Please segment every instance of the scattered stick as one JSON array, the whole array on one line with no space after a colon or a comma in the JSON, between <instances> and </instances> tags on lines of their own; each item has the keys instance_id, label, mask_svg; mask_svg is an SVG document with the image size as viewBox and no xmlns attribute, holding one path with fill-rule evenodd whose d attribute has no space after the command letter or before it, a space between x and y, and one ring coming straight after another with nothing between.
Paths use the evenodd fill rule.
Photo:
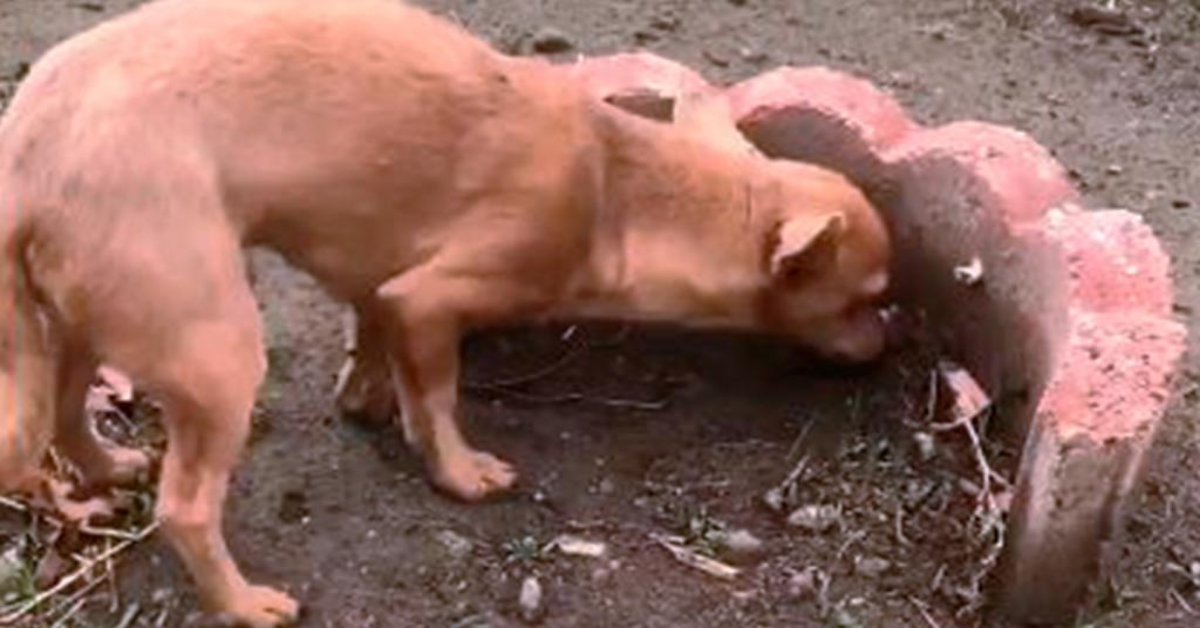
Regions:
<instances>
[{"instance_id":1,"label":"scattered stick","mask_svg":"<svg viewBox=\"0 0 1200 628\"><path fill-rule=\"evenodd\" d=\"M898 503L896 507L896 510L894 518L895 526L895 536L898 542L901 546L908 547L912 545L911 541L906 536L903 531L904 515L903 505Z\"/></svg>"},{"instance_id":2,"label":"scattered stick","mask_svg":"<svg viewBox=\"0 0 1200 628\"><path fill-rule=\"evenodd\" d=\"M850 534L846 540L842 544L839 548L835 556L833 563L834 569L843 560L850 547L858 543L867 537L867 532L859 530Z\"/></svg>"},{"instance_id":3,"label":"scattered stick","mask_svg":"<svg viewBox=\"0 0 1200 628\"><path fill-rule=\"evenodd\" d=\"M811 430L813 423L811 420L805 424L800 433L789 448L787 459L792 460L798 455L802 444ZM799 478L799 473L795 473L793 468L794 478L792 473L788 475L794 481Z\"/></svg>"},{"instance_id":4,"label":"scattered stick","mask_svg":"<svg viewBox=\"0 0 1200 628\"><path fill-rule=\"evenodd\" d=\"M940 565L930 586L930 592L935 593L940 589L945 577L946 570L947 568L945 564Z\"/></svg>"},{"instance_id":5,"label":"scattered stick","mask_svg":"<svg viewBox=\"0 0 1200 628\"><path fill-rule=\"evenodd\" d=\"M929 628L942 628L940 624L933 618L928 609L928 604L913 596L908 596L908 599L918 611Z\"/></svg>"},{"instance_id":6,"label":"scattered stick","mask_svg":"<svg viewBox=\"0 0 1200 628\"><path fill-rule=\"evenodd\" d=\"M119 529L93 526L86 521L79 526L79 532L84 535L121 541L134 541L138 540L140 532L130 532Z\"/></svg>"},{"instance_id":7,"label":"scattered stick","mask_svg":"<svg viewBox=\"0 0 1200 628\"><path fill-rule=\"evenodd\" d=\"M741 570L722 562L700 554L688 548L682 544L682 539L656 534L651 534L651 539L667 550L676 560L690 567L697 569L715 577L726 580L732 580L740 574Z\"/></svg>"},{"instance_id":8,"label":"scattered stick","mask_svg":"<svg viewBox=\"0 0 1200 628\"><path fill-rule=\"evenodd\" d=\"M134 603L129 606L119 622L116 626L116 628L129 628L137 617L141 609L137 603Z\"/></svg>"},{"instance_id":9,"label":"scattered stick","mask_svg":"<svg viewBox=\"0 0 1200 628\"><path fill-rule=\"evenodd\" d=\"M467 390L508 397L526 403L541 405L560 405L576 403L589 403L617 409L630 409L644 411L659 411L669 406L670 400L666 398L648 401L620 398L594 397L588 396L581 393L569 393L557 395L543 396L520 392L508 387L485 384L466 384Z\"/></svg>"},{"instance_id":10,"label":"scattered stick","mask_svg":"<svg viewBox=\"0 0 1200 628\"><path fill-rule=\"evenodd\" d=\"M1169 594L1179 606L1183 609L1186 614L1193 616L1197 614L1197 612L1175 588L1169 588Z\"/></svg>"},{"instance_id":11,"label":"scattered stick","mask_svg":"<svg viewBox=\"0 0 1200 628\"><path fill-rule=\"evenodd\" d=\"M11 510L22 513L28 512L28 507L17 501L6 497L0 496L0 505Z\"/></svg>"},{"instance_id":12,"label":"scattered stick","mask_svg":"<svg viewBox=\"0 0 1200 628\"><path fill-rule=\"evenodd\" d=\"M107 581L110 595L110 612L114 613L120 608L121 598L118 584L116 578L116 571L113 557L110 555L105 562L105 580ZM105 538L105 545L106 551L111 549L112 542L112 538Z\"/></svg>"},{"instance_id":13,"label":"scattered stick","mask_svg":"<svg viewBox=\"0 0 1200 628\"><path fill-rule=\"evenodd\" d=\"M62 592L84 577L88 576L97 565L105 564L109 559L118 555L153 534L159 527L159 522L155 521L138 533L134 539L122 541L94 559L88 560L77 570L66 576L52 587L42 592L10 613L0 618L0 625L11 625L18 621L50 599ZM97 580L88 587L94 586L102 580Z\"/></svg>"},{"instance_id":14,"label":"scattered stick","mask_svg":"<svg viewBox=\"0 0 1200 628\"><path fill-rule=\"evenodd\" d=\"M540 380L558 371L571 362L581 353L579 344L575 344L570 347L557 359L545 366L534 370L529 373L491 381L477 385L489 388L507 388L523 386Z\"/></svg>"},{"instance_id":15,"label":"scattered stick","mask_svg":"<svg viewBox=\"0 0 1200 628\"><path fill-rule=\"evenodd\" d=\"M939 400L939 373L935 368L930 374L929 391L927 395L927 403L925 421L926 424L931 424L935 422L936 416L936 412Z\"/></svg>"},{"instance_id":16,"label":"scattered stick","mask_svg":"<svg viewBox=\"0 0 1200 628\"><path fill-rule=\"evenodd\" d=\"M62 616L51 625L51 628L64 628L82 608L88 600L83 597L79 597L75 602L63 616Z\"/></svg>"},{"instance_id":17,"label":"scattered stick","mask_svg":"<svg viewBox=\"0 0 1200 628\"><path fill-rule=\"evenodd\" d=\"M81 606L86 597L100 585L103 581L100 577L92 580L57 605L49 614L52 615L63 611L63 617L60 617L59 621L63 621L70 618L78 609L71 610L72 607Z\"/></svg>"}]
</instances>

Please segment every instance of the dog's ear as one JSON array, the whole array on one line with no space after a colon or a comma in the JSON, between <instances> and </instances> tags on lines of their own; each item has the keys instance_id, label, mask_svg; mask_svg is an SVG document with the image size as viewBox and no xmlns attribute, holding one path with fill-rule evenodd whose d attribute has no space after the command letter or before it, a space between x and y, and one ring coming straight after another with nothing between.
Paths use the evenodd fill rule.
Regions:
<instances>
[{"instance_id":1,"label":"dog's ear","mask_svg":"<svg viewBox=\"0 0 1200 628\"><path fill-rule=\"evenodd\" d=\"M691 130L708 141L729 149L753 154L757 151L754 147L738 129L733 121L732 114L727 98L721 93L713 89L702 90L695 88L684 87L679 90L674 103L673 118L675 125Z\"/></svg>"},{"instance_id":2,"label":"dog's ear","mask_svg":"<svg viewBox=\"0 0 1200 628\"><path fill-rule=\"evenodd\" d=\"M774 249L771 254L770 268L772 276L779 279L808 276L821 272L836 260L837 246L845 228L846 220L843 214L837 212L790 218L779 226Z\"/></svg>"}]
</instances>

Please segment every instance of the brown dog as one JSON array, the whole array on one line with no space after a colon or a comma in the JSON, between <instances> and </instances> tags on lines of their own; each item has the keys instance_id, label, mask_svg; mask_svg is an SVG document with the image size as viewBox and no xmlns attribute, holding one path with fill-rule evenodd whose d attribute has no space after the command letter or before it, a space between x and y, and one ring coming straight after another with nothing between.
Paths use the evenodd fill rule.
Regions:
<instances>
[{"instance_id":1,"label":"brown dog","mask_svg":"<svg viewBox=\"0 0 1200 628\"><path fill-rule=\"evenodd\" d=\"M230 473L242 449L265 364L258 311L244 273L243 246L265 244L319 279L332 294L354 305L359 318L359 351L348 381L387 397L390 380L399 392L407 437L426 459L434 483L453 495L472 500L513 484L510 465L467 444L455 423L459 339L468 330L505 321L568 317L633 318L770 331L831 354L863 360L881 351L882 330L875 304L886 287L889 247L885 229L863 195L838 175L809 166L771 162L749 154L712 101L685 102L674 126L639 119L592 100L568 69L501 56L453 25L388 0L163 0L77 37L47 54L28 77L0 125L0 489L29 490L40 481L37 466L52 438L92 484L121 483L146 464L144 457L99 440L82 415L82 394L98 360L120 367L164 405L169 436L158 505L163 528L195 578L205 604L251 626L275 626L294 619L298 607L285 593L248 584L225 549L220 516Z\"/></svg>"}]
</instances>

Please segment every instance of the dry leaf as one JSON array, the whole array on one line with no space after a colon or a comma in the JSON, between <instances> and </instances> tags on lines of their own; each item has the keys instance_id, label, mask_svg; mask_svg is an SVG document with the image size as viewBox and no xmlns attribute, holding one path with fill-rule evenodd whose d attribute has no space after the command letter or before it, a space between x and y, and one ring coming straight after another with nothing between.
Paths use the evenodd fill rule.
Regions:
<instances>
[{"instance_id":1,"label":"dry leaf","mask_svg":"<svg viewBox=\"0 0 1200 628\"><path fill-rule=\"evenodd\" d=\"M991 404L990 398L966 369L953 362L945 360L939 363L939 372L942 380L954 395L954 421L965 420L976 417Z\"/></svg>"}]
</instances>

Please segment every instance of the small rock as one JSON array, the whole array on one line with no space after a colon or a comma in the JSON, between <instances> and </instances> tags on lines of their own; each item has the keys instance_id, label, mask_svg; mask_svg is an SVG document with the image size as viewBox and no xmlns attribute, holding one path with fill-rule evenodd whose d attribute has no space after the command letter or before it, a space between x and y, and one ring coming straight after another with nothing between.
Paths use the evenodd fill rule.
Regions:
<instances>
[{"instance_id":1,"label":"small rock","mask_svg":"<svg viewBox=\"0 0 1200 628\"><path fill-rule=\"evenodd\" d=\"M1175 209L1186 209L1191 206L1191 202L1187 199L1180 198L1172 201L1171 206Z\"/></svg>"},{"instance_id":2,"label":"small rock","mask_svg":"<svg viewBox=\"0 0 1200 628\"><path fill-rule=\"evenodd\" d=\"M775 487L768 490L763 496L763 502L771 511L779 512L783 511L785 498L783 490L779 487Z\"/></svg>"},{"instance_id":3,"label":"small rock","mask_svg":"<svg viewBox=\"0 0 1200 628\"><path fill-rule=\"evenodd\" d=\"M451 626L451 628L509 628L512 624L501 616L495 613L485 613L467 616Z\"/></svg>"},{"instance_id":4,"label":"small rock","mask_svg":"<svg viewBox=\"0 0 1200 628\"><path fill-rule=\"evenodd\" d=\"M153 604L160 605L165 604L171 600L174 594L170 588L162 587L154 590L151 596L151 601Z\"/></svg>"},{"instance_id":5,"label":"small rock","mask_svg":"<svg viewBox=\"0 0 1200 628\"><path fill-rule=\"evenodd\" d=\"M819 569L810 566L801 572L793 574L789 579L787 590L789 596L795 599L809 599L817 596L821 586L822 575Z\"/></svg>"},{"instance_id":6,"label":"small rock","mask_svg":"<svg viewBox=\"0 0 1200 628\"><path fill-rule=\"evenodd\" d=\"M603 557L607 551L607 546L604 542L587 540L573 535L564 534L557 537L548 544L547 550L556 549L560 552L567 555L597 558Z\"/></svg>"},{"instance_id":7,"label":"small rock","mask_svg":"<svg viewBox=\"0 0 1200 628\"><path fill-rule=\"evenodd\" d=\"M810 532L821 533L828 531L840 522L841 518L840 508L827 505L813 505L802 506L793 511L786 520L789 526L800 528Z\"/></svg>"},{"instance_id":8,"label":"small rock","mask_svg":"<svg viewBox=\"0 0 1200 628\"><path fill-rule=\"evenodd\" d=\"M912 437L922 461L930 461L936 454L935 438L928 432L919 431L914 433Z\"/></svg>"},{"instance_id":9,"label":"small rock","mask_svg":"<svg viewBox=\"0 0 1200 628\"><path fill-rule=\"evenodd\" d=\"M1108 35L1133 35L1143 31L1144 27L1126 13L1116 8L1109 8L1094 6L1082 6L1072 9L1067 15L1069 20L1079 26L1095 30L1100 33Z\"/></svg>"},{"instance_id":10,"label":"small rock","mask_svg":"<svg viewBox=\"0 0 1200 628\"><path fill-rule=\"evenodd\" d=\"M522 583L518 600L521 618L528 623L536 623L544 617L545 611L543 604L543 590L538 578L529 575Z\"/></svg>"},{"instance_id":11,"label":"small rock","mask_svg":"<svg viewBox=\"0 0 1200 628\"><path fill-rule=\"evenodd\" d=\"M702 53L705 59L709 61L714 66L722 68L728 67L730 61L724 55L715 51L706 49Z\"/></svg>"},{"instance_id":12,"label":"small rock","mask_svg":"<svg viewBox=\"0 0 1200 628\"><path fill-rule=\"evenodd\" d=\"M911 88L916 84L916 78L911 74L899 71L895 71L888 74L887 81L891 86L902 89Z\"/></svg>"},{"instance_id":13,"label":"small rock","mask_svg":"<svg viewBox=\"0 0 1200 628\"><path fill-rule=\"evenodd\" d=\"M597 488L597 492L602 495L607 495L613 493L615 490L615 486L612 480L608 478L604 478L599 484Z\"/></svg>"},{"instance_id":14,"label":"small rock","mask_svg":"<svg viewBox=\"0 0 1200 628\"><path fill-rule=\"evenodd\" d=\"M542 54L555 54L569 51L574 48L574 43L571 38L561 31L552 27L544 27L535 33L532 40L532 47L535 52Z\"/></svg>"},{"instance_id":15,"label":"small rock","mask_svg":"<svg viewBox=\"0 0 1200 628\"><path fill-rule=\"evenodd\" d=\"M732 592L732 597L735 602L742 605L746 605L754 601L758 596L758 591L751 589L747 589L745 590L740 590Z\"/></svg>"},{"instance_id":16,"label":"small rock","mask_svg":"<svg viewBox=\"0 0 1200 628\"><path fill-rule=\"evenodd\" d=\"M1106 169L1106 174L1110 176L1117 176L1123 173L1123 168L1118 164L1110 164Z\"/></svg>"},{"instance_id":17,"label":"small rock","mask_svg":"<svg viewBox=\"0 0 1200 628\"><path fill-rule=\"evenodd\" d=\"M769 58L769 53L756 49L744 46L739 49L739 54L745 62L756 64L761 64L766 62Z\"/></svg>"},{"instance_id":18,"label":"small rock","mask_svg":"<svg viewBox=\"0 0 1200 628\"><path fill-rule=\"evenodd\" d=\"M610 579L613 573L609 568L601 566L603 567L598 567L592 570L590 576L593 583L602 583Z\"/></svg>"},{"instance_id":19,"label":"small rock","mask_svg":"<svg viewBox=\"0 0 1200 628\"><path fill-rule=\"evenodd\" d=\"M451 530L441 530L436 535L436 539L452 559L460 560L469 556L473 549L473 544L471 540Z\"/></svg>"},{"instance_id":20,"label":"small rock","mask_svg":"<svg viewBox=\"0 0 1200 628\"><path fill-rule=\"evenodd\" d=\"M877 557L858 557L855 562L854 568L856 573L869 578L876 578L882 575L891 569L891 564L888 560Z\"/></svg>"},{"instance_id":21,"label":"small rock","mask_svg":"<svg viewBox=\"0 0 1200 628\"><path fill-rule=\"evenodd\" d=\"M723 556L734 562L756 558L761 552L764 545L762 541L746 529L736 529L720 535L718 542Z\"/></svg>"},{"instance_id":22,"label":"small rock","mask_svg":"<svg viewBox=\"0 0 1200 628\"><path fill-rule=\"evenodd\" d=\"M0 556L0 592L6 592L17 589L27 573L27 568L23 560L20 552L17 547L11 547Z\"/></svg>"},{"instance_id":23,"label":"small rock","mask_svg":"<svg viewBox=\"0 0 1200 628\"><path fill-rule=\"evenodd\" d=\"M663 13L653 18L650 23L651 28L666 32L670 32L676 30L680 24L679 18L674 13Z\"/></svg>"}]
</instances>

